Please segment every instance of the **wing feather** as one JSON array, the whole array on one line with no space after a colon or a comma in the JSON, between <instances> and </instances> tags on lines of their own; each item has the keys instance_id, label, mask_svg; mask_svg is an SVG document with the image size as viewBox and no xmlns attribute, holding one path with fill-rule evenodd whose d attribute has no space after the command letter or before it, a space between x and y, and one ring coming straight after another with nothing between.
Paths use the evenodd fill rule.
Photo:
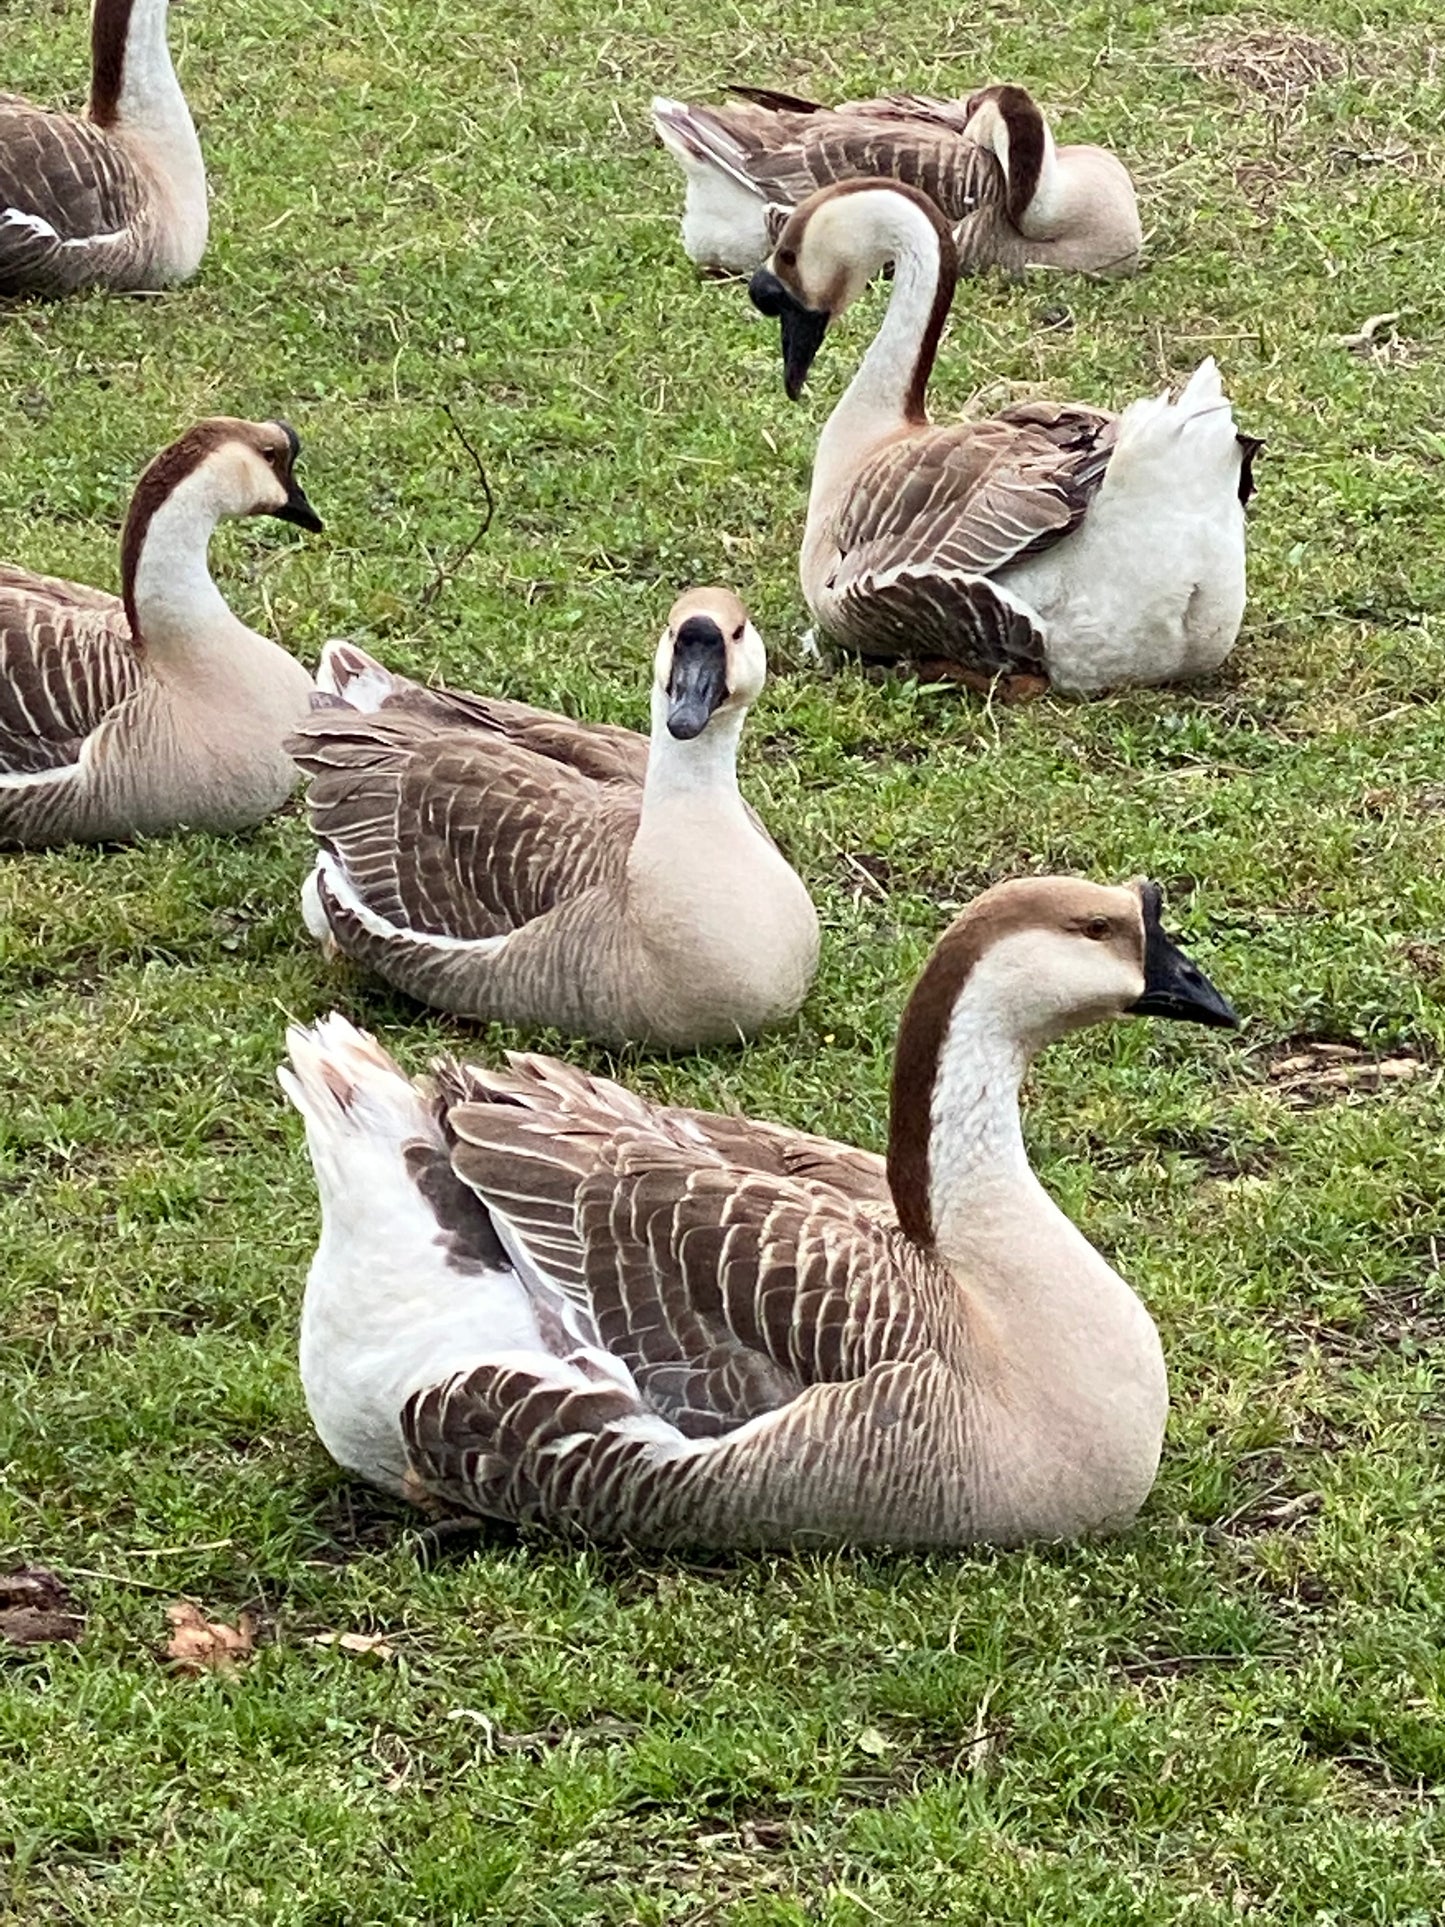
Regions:
<instances>
[{"instance_id":1,"label":"wing feather","mask_svg":"<svg viewBox=\"0 0 1445 1927\"><path fill-rule=\"evenodd\" d=\"M610 1105L557 1121L487 1096L488 1075L468 1073L476 1100L448 1106L454 1170L485 1204L516 1263L543 1275L590 1316L609 1351L628 1368L658 1414L692 1437L718 1435L786 1403L814 1382L851 1380L881 1361L934 1344L942 1327L943 1277L882 1214L824 1183L726 1166L707 1143L679 1144L668 1117L620 1123Z\"/></svg>"},{"instance_id":2,"label":"wing feather","mask_svg":"<svg viewBox=\"0 0 1445 1927\"><path fill-rule=\"evenodd\" d=\"M0 775L28 775L67 768L77 761L86 738L141 686L144 677L120 600L90 588L0 565Z\"/></svg>"},{"instance_id":3,"label":"wing feather","mask_svg":"<svg viewBox=\"0 0 1445 1927\"><path fill-rule=\"evenodd\" d=\"M626 785L599 784L563 763L536 755L505 736L438 728L430 715L385 707L371 716L331 707L318 711L287 746L309 778L308 807L315 836L338 860L368 908L400 929L471 941L507 934L592 886L620 878L640 808L638 794Z\"/></svg>"},{"instance_id":4,"label":"wing feather","mask_svg":"<svg viewBox=\"0 0 1445 1927\"><path fill-rule=\"evenodd\" d=\"M127 236L145 193L133 163L102 129L74 116L48 111L13 95L0 95L0 295L64 291L85 281L83 243L119 245Z\"/></svg>"},{"instance_id":5,"label":"wing feather","mask_svg":"<svg viewBox=\"0 0 1445 1927\"><path fill-rule=\"evenodd\" d=\"M946 657L981 673L1044 674L1043 638L1029 612L992 579L1010 564L1050 546L1077 529L1100 486L1113 448L1116 418L1096 409L1027 402L978 424L939 425L889 443L861 467L840 515L837 532L838 561L822 588L830 603L829 628L841 642L866 654Z\"/></svg>"}]
</instances>

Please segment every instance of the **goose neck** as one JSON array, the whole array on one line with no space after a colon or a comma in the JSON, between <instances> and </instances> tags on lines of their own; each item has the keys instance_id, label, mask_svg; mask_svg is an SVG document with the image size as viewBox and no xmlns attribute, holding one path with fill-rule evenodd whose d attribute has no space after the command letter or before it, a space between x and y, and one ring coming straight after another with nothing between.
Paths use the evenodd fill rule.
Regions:
<instances>
[{"instance_id":1,"label":"goose neck","mask_svg":"<svg viewBox=\"0 0 1445 1927\"><path fill-rule=\"evenodd\" d=\"M865 251L876 254L878 265L891 260L895 272L885 317L834 417L884 416L890 425L927 422L926 392L957 279L952 240L919 204L896 194L880 194L864 235Z\"/></svg>"},{"instance_id":2,"label":"goose neck","mask_svg":"<svg viewBox=\"0 0 1445 1927\"><path fill-rule=\"evenodd\" d=\"M737 755L746 710L726 708L715 713L699 736L686 741L675 738L667 727L668 701L666 694L655 686L652 693L649 758L643 796L644 823L659 810L689 799L706 800L712 808L731 799L739 810L743 809L737 778Z\"/></svg>"},{"instance_id":3,"label":"goose neck","mask_svg":"<svg viewBox=\"0 0 1445 1927\"><path fill-rule=\"evenodd\" d=\"M132 129L164 138L195 131L173 65L168 42L168 0L95 0L92 16L92 80L89 114L100 126Z\"/></svg>"},{"instance_id":4,"label":"goose neck","mask_svg":"<svg viewBox=\"0 0 1445 1927\"><path fill-rule=\"evenodd\" d=\"M1022 1132L1018 1094L1032 1054L1015 1039L999 1029L992 1012L965 994L956 1008L940 1053L928 1116L927 1189L929 1215L937 1248L945 1258L961 1256L988 1232L991 1221L1006 1222L1023 1200L1032 1208L1048 1201L1029 1164Z\"/></svg>"},{"instance_id":5,"label":"goose neck","mask_svg":"<svg viewBox=\"0 0 1445 1927\"><path fill-rule=\"evenodd\" d=\"M142 528L136 529L134 510L123 547L123 593L128 619L149 660L158 667L169 659L194 658L207 636L237 625L214 581L208 563L208 544L222 513L205 487L203 470L185 480L155 508Z\"/></svg>"}]
</instances>

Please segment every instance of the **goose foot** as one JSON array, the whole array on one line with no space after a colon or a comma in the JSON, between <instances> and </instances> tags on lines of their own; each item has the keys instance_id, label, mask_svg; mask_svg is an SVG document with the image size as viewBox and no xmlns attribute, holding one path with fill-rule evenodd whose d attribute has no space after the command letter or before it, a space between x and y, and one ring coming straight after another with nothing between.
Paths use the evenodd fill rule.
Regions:
<instances>
[{"instance_id":1,"label":"goose foot","mask_svg":"<svg viewBox=\"0 0 1445 1927\"><path fill-rule=\"evenodd\" d=\"M1011 703L1032 700L1048 692L1050 685L1048 677L1033 673L1004 674L979 671L947 658L920 658L916 666L919 679L931 682L958 682L980 695Z\"/></svg>"}]
</instances>

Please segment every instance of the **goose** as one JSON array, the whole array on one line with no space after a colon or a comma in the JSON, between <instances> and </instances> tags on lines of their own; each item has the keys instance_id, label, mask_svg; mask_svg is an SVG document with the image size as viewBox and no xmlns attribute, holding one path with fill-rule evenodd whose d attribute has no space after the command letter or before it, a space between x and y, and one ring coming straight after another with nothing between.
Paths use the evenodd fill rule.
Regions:
<instances>
[{"instance_id":1,"label":"goose","mask_svg":"<svg viewBox=\"0 0 1445 1927\"><path fill-rule=\"evenodd\" d=\"M208 539L220 518L266 513L316 532L323 526L295 478L298 437L286 422L212 418L197 423L149 464L134 491L121 543L122 597L0 564L0 847L120 841L185 825L222 831L250 826L281 805L298 779L282 740L309 712L314 683L300 662L233 616L208 572Z\"/></svg>"},{"instance_id":2,"label":"goose","mask_svg":"<svg viewBox=\"0 0 1445 1927\"><path fill-rule=\"evenodd\" d=\"M606 1042L684 1047L735 1040L794 1015L816 973L819 922L806 889L739 794L735 759L745 716L765 681L765 649L740 600L723 589L693 589L676 601L655 655L650 738L495 699L420 689L347 644L328 644L319 678L338 706L318 710L289 745L310 781L309 808L320 855L303 892L303 916L313 934L425 1004L465 1018L557 1027Z\"/></svg>"},{"instance_id":3,"label":"goose","mask_svg":"<svg viewBox=\"0 0 1445 1927\"><path fill-rule=\"evenodd\" d=\"M58 297L91 287L157 290L191 277L203 255L208 233L206 178L196 131L172 64L167 39L168 0L95 0L91 18L92 78L85 117L44 109L14 95L0 94L0 295Z\"/></svg>"},{"instance_id":4,"label":"goose","mask_svg":"<svg viewBox=\"0 0 1445 1927\"><path fill-rule=\"evenodd\" d=\"M302 1116L322 1214L299 1323L304 1397L322 1443L344 1469L416 1501L633 1544L753 1545L807 1540L939 1547L1060 1538L1127 1523L1155 1478L1169 1401L1160 1338L1143 1303L1053 1202L1029 1168L1017 1097L1030 1058L1054 1037L1125 1012L1237 1026L1231 1005L1162 929L1160 890L1051 877L1005 881L972 902L939 940L907 1004L897 1037L887 1158L772 1124L659 1106L548 1057L514 1055L503 1072L445 1060L414 1083L374 1041L337 1014L291 1031L280 1083Z\"/></svg>"},{"instance_id":5,"label":"goose","mask_svg":"<svg viewBox=\"0 0 1445 1927\"><path fill-rule=\"evenodd\" d=\"M770 260L748 284L754 306L780 320L786 393L796 400L827 330L886 261L896 269L884 321L818 440L800 562L802 589L819 628L841 646L871 658L909 657L984 689L1002 677L1007 693L1026 694L1051 685L1082 692L1197 676L1217 668L1236 642L1245 603L1244 515L1258 442L1239 435L1213 359L1203 361L1178 394L1136 400L1119 416L1082 403L1022 402L986 420L939 425L926 412L927 385L956 284L955 250L947 223L928 198L909 186L853 181L822 189L789 215Z\"/></svg>"},{"instance_id":6,"label":"goose","mask_svg":"<svg viewBox=\"0 0 1445 1927\"><path fill-rule=\"evenodd\" d=\"M652 103L654 126L663 145L681 165L687 182L682 241L689 258L706 271L746 275L765 260L786 212L825 184L853 178L895 178L928 193L951 225L959 266L963 272L1034 267L1123 275L1136 270L1143 239L1133 182L1114 154L1093 145L1056 146L1044 115L1024 87L994 84L961 101L897 94L830 107L770 90L735 86L736 100L724 106L691 105L658 96Z\"/></svg>"}]
</instances>

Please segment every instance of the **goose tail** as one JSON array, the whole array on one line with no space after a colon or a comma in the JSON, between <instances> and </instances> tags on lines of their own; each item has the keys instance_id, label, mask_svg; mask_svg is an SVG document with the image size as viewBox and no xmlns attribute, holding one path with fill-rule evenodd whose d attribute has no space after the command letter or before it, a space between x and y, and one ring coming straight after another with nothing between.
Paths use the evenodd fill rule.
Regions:
<instances>
[{"instance_id":1,"label":"goose tail","mask_svg":"<svg viewBox=\"0 0 1445 1927\"><path fill-rule=\"evenodd\" d=\"M279 1085L305 1122L309 1146L320 1179L323 1165L331 1168L348 1145L367 1144L396 1147L415 1139L442 1144L440 1129L421 1092L370 1034L361 1030L335 1011L307 1027L292 1024L287 1031L288 1061L277 1070Z\"/></svg>"},{"instance_id":2,"label":"goose tail","mask_svg":"<svg viewBox=\"0 0 1445 1927\"><path fill-rule=\"evenodd\" d=\"M353 709L372 714L403 689L404 682L358 646L344 639L333 639L324 644L316 676L317 687L324 694L341 699Z\"/></svg>"},{"instance_id":3,"label":"goose tail","mask_svg":"<svg viewBox=\"0 0 1445 1927\"><path fill-rule=\"evenodd\" d=\"M651 102L653 123L660 140L690 175L699 169L720 170L753 195L762 198L762 190L752 181L745 168L745 150L713 112L658 95Z\"/></svg>"},{"instance_id":4,"label":"goose tail","mask_svg":"<svg viewBox=\"0 0 1445 1927\"><path fill-rule=\"evenodd\" d=\"M1120 418L1114 450L1105 476L1104 493L1116 500L1124 493L1157 500L1161 494L1178 502L1191 497L1202 506L1231 498L1246 499L1249 487L1249 460L1253 448L1237 434L1233 412L1213 357L1203 360L1176 396L1170 392L1132 402Z\"/></svg>"}]
</instances>

